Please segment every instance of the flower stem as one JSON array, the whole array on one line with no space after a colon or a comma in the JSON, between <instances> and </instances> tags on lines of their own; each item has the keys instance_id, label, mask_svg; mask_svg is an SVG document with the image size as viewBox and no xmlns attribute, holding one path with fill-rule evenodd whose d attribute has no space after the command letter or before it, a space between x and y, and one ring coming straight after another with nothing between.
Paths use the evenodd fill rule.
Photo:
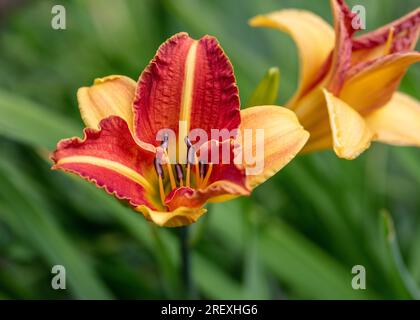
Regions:
<instances>
[{"instance_id":1,"label":"flower stem","mask_svg":"<svg viewBox=\"0 0 420 320\"><path fill-rule=\"evenodd\" d=\"M181 277L185 296L188 300L193 297L193 292L191 276L191 262L190 257L189 234L189 227L185 226L180 228L179 237L180 248L181 262Z\"/></svg>"}]
</instances>

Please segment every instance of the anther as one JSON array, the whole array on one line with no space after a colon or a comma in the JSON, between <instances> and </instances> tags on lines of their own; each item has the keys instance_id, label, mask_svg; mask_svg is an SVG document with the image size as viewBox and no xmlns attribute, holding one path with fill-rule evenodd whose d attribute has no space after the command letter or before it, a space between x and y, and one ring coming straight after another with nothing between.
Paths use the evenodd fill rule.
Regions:
<instances>
[{"instance_id":1,"label":"anther","mask_svg":"<svg viewBox=\"0 0 420 320\"><path fill-rule=\"evenodd\" d=\"M175 171L177 179L179 182L180 186L183 186L183 173L182 166L180 164L176 164L175 167Z\"/></svg>"},{"instance_id":2,"label":"anther","mask_svg":"<svg viewBox=\"0 0 420 320\"><path fill-rule=\"evenodd\" d=\"M190 141L188 136L186 136L184 140L186 145L187 145L188 150L192 145L191 141Z\"/></svg>"},{"instance_id":3,"label":"anther","mask_svg":"<svg viewBox=\"0 0 420 320\"><path fill-rule=\"evenodd\" d=\"M168 133L165 133L163 139L163 143L162 141L161 147L165 150L169 149L168 148L169 142L169 137Z\"/></svg>"},{"instance_id":4,"label":"anther","mask_svg":"<svg viewBox=\"0 0 420 320\"><path fill-rule=\"evenodd\" d=\"M169 144L169 135L166 133L165 132L163 139L163 141L160 147L161 147L166 158L165 160L168 173L170 179L171 187L172 189L176 188L176 185L172 170L171 163L170 165L169 157L167 151Z\"/></svg>"},{"instance_id":5,"label":"anther","mask_svg":"<svg viewBox=\"0 0 420 320\"><path fill-rule=\"evenodd\" d=\"M154 164L155 170L157 174L160 178L164 179L164 173L161 163L161 161L157 156L154 160Z\"/></svg>"},{"instance_id":6,"label":"anther","mask_svg":"<svg viewBox=\"0 0 420 320\"><path fill-rule=\"evenodd\" d=\"M159 188L160 198L163 205L165 202L165 194L164 190L163 185L164 172L162 168L161 161L157 156L154 161L154 165L156 172L158 176Z\"/></svg>"}]
</instances>

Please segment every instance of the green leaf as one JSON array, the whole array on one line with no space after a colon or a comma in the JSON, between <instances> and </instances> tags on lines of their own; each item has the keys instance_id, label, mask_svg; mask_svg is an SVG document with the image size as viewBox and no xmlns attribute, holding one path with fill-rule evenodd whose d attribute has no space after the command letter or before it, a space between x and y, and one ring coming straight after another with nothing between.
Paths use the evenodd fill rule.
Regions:
<instances>
[{"instance_id":1,"label":"green leaf","mask_svg":"<svg viewBox=\"0 0 420 320\"><path fill-rule=\"evenodd\" d=\"M22 238L26 239L27 243L34 247L39 251L50 266L49 271L53 265L63 265L66 269L66 275L69 287L76 297L82 299L108 299L113 298L111 294L98 277L92 267L74 246L55 219L53 213L49 211L41 195L30 180L4 158L0 158L0 176L4 182L0 191L0 196L6 204L8 209L6 212L9 216L9 219L13 219L17 222L10 225L19 224L20 228L16 230Z\"/></svg>"},{"instance_id":2,"label":"green leaf","mask_svg":"<svg viewBox=\"0 0 420 320\"><path fill-rule=\"evenodd\" d=\"M192 268L194 282L198 285L201 290L208 298L215 299L244 299L242 289L239 283L235 281L219 267L213 262L205 258L198 254L194 254L192 257L192 261L193 269Z\"/></svg>"},{"instance_id":3,"label":"green leaf","mask_svg":"<svg viewBox=\"0 0 420 320\"><path fill-rule=\"evenodd\" d=\"M269 299L270 297L268 278L266 274L266 269L261 258L261 247L260 249L262 232L261 219L261 212L258 211L250 198L243 198L241 202L241 206L244 213L246 240L245 238L246 250L244 254L244 261L243 280L244 294L246 299Z\"/></svg>"},{"instance_id":4,"label":"green leaf","mask_svg":"<svg viewBox=\"0 0 420 320\"><path fill-rule=\"evenodd\" d=\"M259 83L249 99L248 104L247 102L246 107L258 106L263 105L271 105L275 104L277 97L279 88L280 74L279 69L275 67L271 67L267 72L263 78Z\"/></svg>"},{"instance_id":5,"label":"green leaf","mask_svg":"<svg viewBox=\"0 0 420 320\"><path fill-rule=\"evenodd\" d=\"M71 120L44 108L33 102L0 89L0 134L8 137L31 145L37 147L47 148L48 150L52 150L60 139L74 136L81 133L81 127L71 121Z\"/></svg>"},{"instance_id":6,"label":"green leaf","mask_svg":"<svg viewBox=\"0 0 420 320\"><path fill-rule=\"evenodd\" d=\"M346 299L369 299L377 297L373 289L362 292L353 290L351 286L351 266L344 266L313 243L301 235L290 226L274 219L261 231L258 248L258 254L264 267L272 273L282 284L286 284L296 293L298 298L306 298L329 299L333 298ZM213 205L213 222L210 227L226 244L233 252L247 252L246 240L244 230L244 214L239 205L239 200Z\"/></svg>"},{"instance_id":7,"label":"green leaf","mask_svg":"<svg viewBox=\"0 0 420 320\"><path fill-rule=\"evenodd\" d=\"M374 290L358 291L352 289L351 284L351 266L344 266L326 253L320 248L297 233L290 227L282 223L272 223L261 243L261 254L267 266L282 282L291 286L296 293L301 297L311 299L371 299L377 297Z\"/></svg>"},{"instance_id":8,"label":"green leaf","mask_svg":"<svg viewBox=\"0 0 420 320\"><path fill-rule=\"evenodd\" d=\"M403 260L399 247L392 218L388 212L382 210L380 217L380 225L383 231L383 238L387 252L387 256L391 264L390 274L389 275L395 287L395 293L396 291L401 299L420 299L420 291L416 283L408 271Z\"/></svg>"}]
</instances>

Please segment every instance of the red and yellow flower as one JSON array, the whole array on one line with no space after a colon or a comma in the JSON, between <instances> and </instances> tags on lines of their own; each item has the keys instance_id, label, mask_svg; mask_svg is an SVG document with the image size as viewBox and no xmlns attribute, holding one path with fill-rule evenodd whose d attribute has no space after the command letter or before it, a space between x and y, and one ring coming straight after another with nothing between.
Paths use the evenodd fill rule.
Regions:
<instances>
[{"instance_id":1,"label":"red and yellow flower","mask_svg":"<svg viewBox=\"0 0 420 320\"><path fill-rule=\"evenodd\" d=\"M319 17L308 11L289 9L258 16L250 20L251 26L275 28L290 34L298 47L300 58L300 81L297 91L287 104L290 109L294 110L303 126L310 132L311 136L303 151L311 151L333 147L337 156L349 159L355 158L368 147L373 140L396 145L420 146L420 103L412 97L396 91L402 78L410 65L420 60L420 53L414 51L420 30L420 8L397 20L374 31L355 37L354 23L358 18L349 9L343 0L330 0L334 18L334 28Z\"/></svg>"},{"instance_id":2,"label":"red and yellow flower","mask_svg":"<svg viewBox=\"0 0 420 320\"><path fill-rule=\"evenodd\" d=\"M185 33L179 33L167 40L159 49L156 55L141 75L137 83L128 77L116 75L94 80L93 86L80 88L77 95L80 111L86 126L83 139L73 138L60 141L52 157L54 164L53 168L76 174L121 199L128 201L133 208L155 223L162 226L181 226L194 222L205 212L204 205L210 201L223 201L242 195L249 195L252 189L266 180L288 163L301 149L310 135L301 127L293 111L276 106L258 106L240 111L239 97L231 64L215 38L206 36L197 41L191 38ZM245 129L264 129L264 168L258 175L246 175L247 170L252 164L234 162L232 157L228 163L204 163L199 160L204 149L217 153L221 146L226 146L232 156L238 144L245 151L255 151L255 144L244 144L242 137ZM201 144L197 149L193 149L188 134L197 127L210 135L212 129L226 129L237 134L224 140ZM162 128L171 130L176 133L177 163L171 163L168 154L168 139L156 139ZM186 124L181 130L179 122ZM186 164L182 164L182 159L187 159Z\"/></svg>"}]
</instances>

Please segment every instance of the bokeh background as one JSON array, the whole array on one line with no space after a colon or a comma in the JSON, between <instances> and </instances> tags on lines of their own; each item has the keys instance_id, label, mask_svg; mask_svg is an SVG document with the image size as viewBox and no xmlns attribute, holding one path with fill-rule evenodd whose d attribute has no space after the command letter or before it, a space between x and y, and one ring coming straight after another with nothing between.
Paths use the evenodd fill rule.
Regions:
<instances>
[{"instance_id":1,"label":"bokeh background","mask_svg":"<svg viewBox=\"0 0 420 320\"><path fill-rule=\"evenodd\" d=\"M141 0L9 1L1 0L0 6L0 299L36 299L185 298L179 274L178 230L159 228L148 223L144 218L84 181L62 173L50 171L48 155L59 139L81 134L83 124L78 113L76 94L78 87L91 84L94 78L114 74L124 74L136 79L162 42L176 32L185 31L196 38L206 34L216 35L234 65L243 106L269 68L275 66L281 69L278 103L284 103L296 87L298 70L296 48L289 37L274 30L252 29L246 21L254 15L289 7L309 9L331 22L329 1L277 0ZM351 162L339 159L330 151L299 157L278 174L256 190L251 197L210 206L208 214L190 228L190 241L194 297L216 299L419 299L420 269L420 149L375 145L356 160ZM363 4L367 11L367 28L371 30L401 16L419 5L417 0L348 1L350 5ZM418 65L411 67L400 89L420 99L420 70ZM64 4L67 15L67 31L58 31L51 28L51 9L54 4ZM56 264L65 266L67 271L67 290L51 290L51 267ZM363 265L366 269L367 290L352 290L353 265Z\"/></svg>"}]
</instances>

